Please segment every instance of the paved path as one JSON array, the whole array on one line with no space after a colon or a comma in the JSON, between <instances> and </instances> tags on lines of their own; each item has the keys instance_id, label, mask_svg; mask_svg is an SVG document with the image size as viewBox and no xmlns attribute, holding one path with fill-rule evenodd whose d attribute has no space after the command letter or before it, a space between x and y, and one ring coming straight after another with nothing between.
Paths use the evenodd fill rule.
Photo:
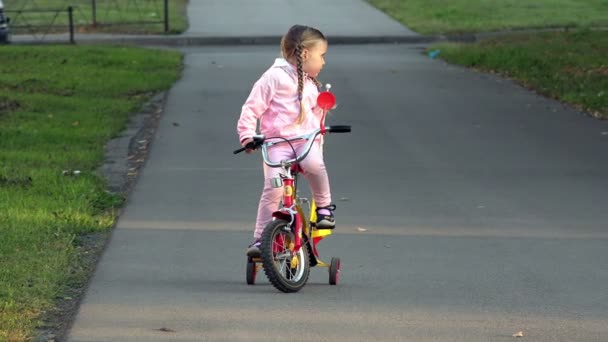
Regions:
<instances>
[{"instance_id":1,"label":"paved path","mask_svg":"<svg viewBox=\"0 0 608 342\"><path fill-rule=\"evenodd\" d=\"M352 123L353 134L328 136L327 155L339 225L335 235L320 245L322 255L343 258L342 284L329 287L325 269L313 269L309 285L296 295L279 294L261 275L257 286L246 286L243 250L250 239L261 175L259 157L231 154L236 145L235 124L239 109L250 85L276 55L275 49L258 47L188 49L184 76L173 89L148 162L95 275L70 336L70 341L247 341L311 340L394 341L500 341L521 330L533 341L602 341L608 332L608 268L605 262L608 245L607 212L601 207L608 190L608 162L602 157L608 147L608 124L584 116L495 77L462 70L424 57L417 48L402 46L344 46L331 48L323 80L333 83L340 105L331 118L332 124Z\"/></svg>"},{"instance_id":2,"label":"paved path","mask_svg":"<svg viewBox=\"0 0 608 342\"><path fill-rule=\"evenodd\" d=\"M189 28L185 34L197 36L225 36L232 37L265 36L279 36L286 32L291 25L298 23L316 27L329 36L413 36L417 34L390 18L382 12L377 10L364 0L309 0L305 1L291 0L263 0L259 1L237 0L191 0L188 8Z\"/></svg>"},{"instance_id":3,"label":"paved path","mask_svg":"<svg viewBox=\"0 0 608 342\"><path fill-rule=\"evenodd\" d=\"M341 256L343 268L340 286L328 286L326 269L313 269L309 283L299 294L279 294L260 274L257 286L246 286L244 248L250 240L261 183L260 156L231 155L237 144L235 128L240 108L252 84L278 54L278 47L215 47L186 49L184 77L173 87L147 164L96 272L69 337L69 341L397 341L502 341L521 330L532 341L603 341L608 333L608 267L605 261L608 248L608 214L603 205L608 194L608 161L604 158L608 145L608 124L587 117L495 77L464 70L426 58L416 46L330 46L323 80L332 83L340 104L329 120L334 124L353 124L353 134L328 136L326 156L337 208L337 233L319 246L323 256ZM233 36L280 34L295 22L317 25L329 35L407 35L411 33L360 1L308 1L305 9L296 1L265 1L254 7L230 0L204 2L206 11L198 11L193 0L190 15L196 19L187 35L209 34ZM239 16L226 14L239 7Z\"/></svg>"}]
</instances>

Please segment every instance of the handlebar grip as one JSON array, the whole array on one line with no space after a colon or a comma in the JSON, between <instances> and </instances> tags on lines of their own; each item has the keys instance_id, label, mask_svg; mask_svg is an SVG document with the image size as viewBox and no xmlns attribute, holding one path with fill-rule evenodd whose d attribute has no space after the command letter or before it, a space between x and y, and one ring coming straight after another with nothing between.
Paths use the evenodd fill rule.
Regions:
<instances>
[{"instance_id":1,"label":"handlebar grip","mask_svg":"<svg viewBox=\"0 0 608 342\"><path fill-rule=\"evenodd\" d=\"M234 151L233 154L237 154L242 152L248 149L253 149L257 148L255 142L251 142L246 145L246 146L241 148Z\"/></svg>"},{"instance_id":2,"label":"handlebar grip","mask_svg":"<svg viewBox=\"0 0 608 342\"><path fill-rule=\"evenodd\" d=\"M347 133L351 132L351 126L349 125L338 125L334 126L330 126L328 130L331 133Z\"/></svg>"},{"instance_id":3,"label":"handlebar grip","mask_svg":"<svg viewBox=\"0 0 608 342\"><path fill-rule=\"evenodd\" d=\"M247 148L245 147L243 147L241 148L234 151L233 150L233 154L237 154L242 152L246 150Z\"/></svg>"}]
</instances>

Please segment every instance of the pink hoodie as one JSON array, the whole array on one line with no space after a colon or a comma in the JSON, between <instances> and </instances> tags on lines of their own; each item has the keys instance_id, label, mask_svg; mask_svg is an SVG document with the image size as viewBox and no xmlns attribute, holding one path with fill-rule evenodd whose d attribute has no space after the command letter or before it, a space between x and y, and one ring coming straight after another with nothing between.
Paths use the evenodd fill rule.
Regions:
<instances>
[{"instance_id":1,"label":"pink hoodie","mask_svg":"<svg viewBox=\"0 0 608 342\"><path fill-rule=\"evenodd\" d=\"M320 127L320 121L322 117L322 110L316 106L316 101L319 91L315 83L305 75L302 104L306 112L305 120L300 125L296 123L300 114L300 104L297 91L298 81L296 67L282 58L277 58L274 63L260 78L254 85L243 107L237 126L237 131L240 142L255 135L257 119L261 119L260 132L268 138L277 136L289 138L308 133Z\"/></svg>"}]
</instances>

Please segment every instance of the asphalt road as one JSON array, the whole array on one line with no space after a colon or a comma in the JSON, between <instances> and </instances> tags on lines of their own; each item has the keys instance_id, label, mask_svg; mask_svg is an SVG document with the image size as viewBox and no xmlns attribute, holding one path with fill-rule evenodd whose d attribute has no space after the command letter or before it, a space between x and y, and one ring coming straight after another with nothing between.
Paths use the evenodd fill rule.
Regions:
<instances>
[{"instance_id":1,"label":"asphalt road","mask_svg":"<svg viewBox=\"0 0 608 342\"><path fill-rule=\"evenodd\" d=\"M598 121L499 78L454 67L424 56L416 46L364 46L330 47L321 81L332 83L339 104L328 123L353 125L353 133L327 136L326 161L330 175L338 225L335 234L319 245L321 256L342 258L341 284L329 287L327 269L313 268L308 285L297 294L280 294L260 274L256 286L246 286L244 251L251 238L262 177L260 155L232 155L237 146L236 121L251 85L279 53L275 47L196 48L187 50L185 76L174 86L148 161L95 274L70 335L69 341L398 341L507 341L519 330L531 341L605 341L608 331L608 212L604 207L608 192L608 123Z\"/></svg>"}]
</instances>

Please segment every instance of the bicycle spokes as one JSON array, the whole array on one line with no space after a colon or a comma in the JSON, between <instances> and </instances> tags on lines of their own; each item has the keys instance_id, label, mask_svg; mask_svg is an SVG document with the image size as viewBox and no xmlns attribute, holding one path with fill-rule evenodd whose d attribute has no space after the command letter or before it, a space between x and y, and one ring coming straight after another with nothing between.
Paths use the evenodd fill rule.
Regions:
<instances>
[{"instance_id":1,"label":"bicycle spokes","mask_svg":"<svg viewBox=\"0 0 608 342\"><path fill-rule=\"evenodd\" d=\"M291 228L288 222L282 220L272 221L262 235L262 258L264 269L269 279L273 285L282 291L287 292L294 292L299 290L305 283L308 278L309 271L308 252L305 246L297 247L295 233Z\"/></svg>"}]
</instances>

